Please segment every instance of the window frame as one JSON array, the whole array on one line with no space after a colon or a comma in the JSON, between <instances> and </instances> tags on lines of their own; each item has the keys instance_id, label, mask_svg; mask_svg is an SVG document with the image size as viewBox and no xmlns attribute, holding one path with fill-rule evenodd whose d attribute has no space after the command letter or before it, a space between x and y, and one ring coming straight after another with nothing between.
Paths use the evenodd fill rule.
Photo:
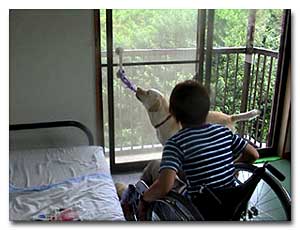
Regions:
<instances>
[{"instance_id":1,"label":"window frame","mask_svg":"<svg viewBox=\"0 0 300 230\"><path fill-rule=\"evenodd\" d=\"M96 71L96 88L97 120L98 138L100 138L100 145L104 145L103 109L102 86L102 69L107 68L108 113L109 133L109 155L110 167L112 172L124 172L142 170L149 161L143 161L123 163L116 163L115 158L115 136L114 113L114 95L113 86L114 76L113 67L118 65L113 63L113 24L112 19L113 9L106 9L107 64L102 64L101 61L100 18L100 10L94 10L95 36L95 49ZM291 52L290 50L291 32L290 20L291 16L290 10L284 10L282 23L282 27L276 77L274 98L272 108L270 129L271 133L270 138L272 146L270 147L259 149L260 157L265 157L279 155L277 151L280 135L280 129L282 117L283 116L282 112L284 104L284 98ZM123 63L123 66L153 65L172 64L195 64L195 69L197 73L197 64L199 64L199 60L167 61L140 62L138 63ZM198 19L197 42L197 50L199 49L198 45L203 44L203 41L198 42L198 38L203 38L203 24L201 25ZM203 10L199 10L199 14L201 12L203 18ZM205 61L203 58L200 54L201 60Z\"/></svg>"}]
</instances>

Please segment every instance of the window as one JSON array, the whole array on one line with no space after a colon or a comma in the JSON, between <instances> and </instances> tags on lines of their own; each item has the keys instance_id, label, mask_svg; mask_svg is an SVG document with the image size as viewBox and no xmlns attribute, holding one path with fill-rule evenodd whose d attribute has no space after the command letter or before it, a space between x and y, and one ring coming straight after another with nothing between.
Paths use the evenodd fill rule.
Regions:
<instances>
[{"instance_id":1,"label":"window","mask_svg":"<svg viewBox=\"0 0 300 230\"><path fill-rule=\"evenodd\" d=\"M251 59L248 60L247 33L249 10L221 10L100 10L101 34L101 66L103 86L105 150L110 153L112 168L119 168L123 165L137 165L137 162L160 158L162 148L156 137L155 130L151 125L145 109L132 92L125 88L123 84L115 77L118 69L118 56L113 53L118 46L124 48L123 62L127 76L137 85L146 89L155 88L161 91L168 98L173 87L180 81L194 77L199 64L198 53L202 45L204 52L202 75L203 83L206 79L206 72L210 71L209 85L211 92L212 110L222 111L229 114L240 112L245 102L246 110L259 109L263 112L260 117L250 122L242 123L237 127L239 132L260 148L267 148L273 146L269 140L272 109L276 78L281 26L282 10L255 10L255 34L251 51ZM201 33L199 16L201 12L206 14L204 30L205 38L202 44L198 42ZM249 62L249 79L246 96L244 96L245 66ZM209 36L210 25L214 36ZM211 54L209 54L209 43L212 43ZM209 59L210 65L205 65Z\"/></svg>"}]
</instances>

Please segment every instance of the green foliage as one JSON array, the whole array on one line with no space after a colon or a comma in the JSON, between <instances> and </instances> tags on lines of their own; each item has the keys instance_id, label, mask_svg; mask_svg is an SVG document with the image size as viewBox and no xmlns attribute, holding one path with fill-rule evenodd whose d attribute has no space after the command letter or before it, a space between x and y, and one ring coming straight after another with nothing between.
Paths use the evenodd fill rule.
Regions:
<instances>
[{"instance_id":1,"label":"green foliage","mask_svg":"<svg viewBox=\"0 0 300 230\"><path fill-rule=\"evenodd\" d=\"M114 47L122 46L127 49L146 49L169 48L189 48L196 47L197 15L197 10L140 10L113 10L113 25ZM214 47L228 47L245 46L246 40L248 17L248 10L228 9L219 9L215 11L214 36ZM262 47L270 49L277 50L279 46L279 41L281 21L282 10L274 9L268 10L257 10L255 36L255 46ZM106 24L105 10L101 10L100 14L101 30L101 48L105 51L106 47L105 22Z\"/></svg>"},{"instance_id":2,"label":"green foliage","mask_svg":"<svg viewBox=\"0 0 300 230\"><path fill-rule=\"evenodd\" d=\"M196 48L197 18L198 10L146 10L141 9L137 10L113 10L113 48L120 46L127 50L146 49L163 49ZM136 99L116 78L114 84L114 96L116 124L116 146L152 144L157 143L154 131L142 106ZM227 68L227 55L221 55L217 61L217 56L213 56L212 75L211 82L213 109L231 114L240 111L244 73L244 67L245 55L241 54L237 58L235 54L230 54ZM157 88L168 96L177 82L187 79L191 79L195 73L195 64L185 64L183 65L161 65L131 66L126 67L126 72L130 79L137 85L146 88ZM268 73L270 65L270 57L266 62L265 70L263 72L262 59L258 65L255 57L251 79L252 87L249 91L248 109L261 109L264 113L261 141L266 141L268 133L276 70L276 59L273 60L270 85L268 85ZM249 10L244 9L240 10L218 9L215 13L214 34L213 43L214 47L245 47L246 40ZM256 17L256 24L254 38L254 46L278 51L279 45L282 10L273 9L271 10L257 10ZM123 58L128 62L174 60L195 60L195 52L187 52L184 57L182 52L157 56L149 52L142 55L128 55ZM101 30L101 50L106 51L106 24L105 10L101 10L100 14ZM246 132L252 136L254 123L249 122ZM107 111L105 110L105 116L106 138L108 138ZM106 88L104 85L105 107L107 98ZM262 106L263 101L267 101L267 106ZM103 69L103 76L106 76L105 69ZM256 70L258 66L258 74L256 78ZM254 88L256 85L256 93Z\"/></svg>"},{"instance_id":3,"label":"green foliage","mask_svg":"<svg viewBox=\"0 0 300 230\"><path fill-rule=\"evenodd\" d=\"M148 49L184 47L196 47L196 40L197 10L144 10L141 9L137 10L113 10L113 25L114 47L123 47L126 49ZM105 15L105 11L101 10L100 16L101 28L105 27L106 20ZM101 47L104 51L106 47L106 40L105 33L101 33Z\"/></svg>"},{"instance_id":4,"label":"green foliage","mask_svg":"<svg viewBox=\"0 0 300 230\"><path fill-rule=\"evenodd\" d=\"M214 47L236 47L245 46L246 41L247 27L248 14L248 10L216 10L215 13L214 36Z\"/></svg>"},{"instance_id":5,"label":"green foliage","mask_svg":"<svg viewBox=\"0 0 300 230\"><path fill-rule=\"evenodd\" d=\"M281 28L282 10L274 9L270 10L258 10L257 13L256 24L254 45L258 47L263 47L268 49L277 50L279 49L280 35Z\"/></svg>"}]
</instances>

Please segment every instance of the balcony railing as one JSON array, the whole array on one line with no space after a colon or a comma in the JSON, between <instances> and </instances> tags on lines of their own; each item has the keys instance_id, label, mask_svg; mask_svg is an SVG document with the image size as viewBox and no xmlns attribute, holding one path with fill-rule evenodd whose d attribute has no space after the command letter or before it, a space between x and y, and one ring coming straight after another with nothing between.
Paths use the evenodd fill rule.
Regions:
<instances>
[{"instance_id":1,"label":"balcony railing","mask_svg":"<svg viewBox=\"0 0 300 230\"><path fill-rule=\"evenodd\" d=\"M269 145L268 139L274 89L276 74L277 58L278 52L260 48L254 48L251 55L248 54L246 59L246 48L242 47L224 48L213 48L210 85L212 110L221 111L228 114L239 113L241 109L243 87L245 58L251 65L250 81L246 100L247 102L246 110L257 109L261 110L261 115L256 119L238 124L236 128L240 131L242 135L260 148L265 147ZM129 78L137 85L146 88L156 88L163 92L167 98L175 84L186 79L190 79L195 75L196 53L196 48L188 48L186 49L124 50L124 68ZM148 116L145 110L139 101L135 98L134 94L124 87L120 81L116 78L114 82L115 140L116 145L115 150L117 155L153 152L161 151L161 146L157 140L154 128L150 124ZM107 110L105 110L104 118L106 131L106 143L108 143L108 117ZM107 109L107 104L106 81L104 79L104 105ZM106 67L106 53L102 52L102 66ZM115 71L117 71L117 57L114 61ZM106 77L106 68L103 68L103 76Z\"/></svg>"}]
</instances>

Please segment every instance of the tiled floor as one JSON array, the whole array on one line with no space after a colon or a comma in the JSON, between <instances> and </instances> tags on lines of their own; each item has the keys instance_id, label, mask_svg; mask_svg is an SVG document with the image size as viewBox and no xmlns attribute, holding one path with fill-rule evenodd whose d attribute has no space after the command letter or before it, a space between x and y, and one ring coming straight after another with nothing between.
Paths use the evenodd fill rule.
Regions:
<instances>
[{"instance_id":1,"label":"tiled floor","mask_svg":"<svg viewBox=\"0 0 300 230\"><path fill-rule=\"evenodd\" d=\"M113 173L112 177L115 183L119 183L128 184L126 185L130 184L134 184L139 180L142 173L143 172L129 172L131 173L114 174Z\"/></svg>"},{"instance_id":2,"label":"tiled floor","mask_svg":"<svg viewBox=\"0 0 300 230\"><path fill-rule=\"evenodd\" d=\"M290 195L291 193L291 165L290 161L286 160L280 160L270 163L275 167L281 172L285 175L286 179L282 182L281 183L289 193Z\"/></svg>"}]
</instances>

